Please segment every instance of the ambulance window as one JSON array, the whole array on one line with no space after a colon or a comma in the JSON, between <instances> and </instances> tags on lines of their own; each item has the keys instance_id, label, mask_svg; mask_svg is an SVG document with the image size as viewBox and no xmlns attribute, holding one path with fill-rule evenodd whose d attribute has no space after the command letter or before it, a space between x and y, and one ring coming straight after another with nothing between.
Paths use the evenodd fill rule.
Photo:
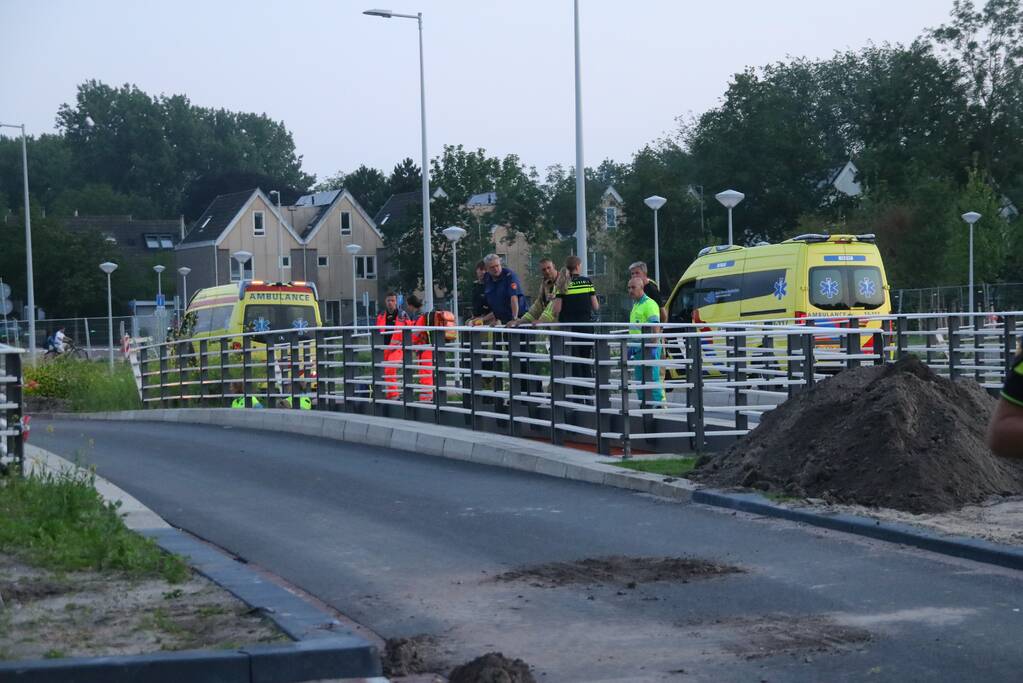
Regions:
<instances>
[{"instance_id":1,"label":"ambulance window","mask_svg":"<svg viewBox=\"0 0 1023 683\"><path fill-rule=\"evenodd\" d=\"M212 329L210 324L213 309L209 308L203 308L195 311L196 320L193 328L193 332L198 333L208 333Z\"/></svg>"},{"instance_id":2,"label":"ambulance window","mask_svg":"<svg viewBox=\"0 0 1023 683\"><path fill-rule=\"evenodd\" d=\"M707 305L711 305L735 301L739 299L741 280L741 275L728 275L717 277L703 278L696 281L694 303L697 308Z\"/></svg>"},{"instance_id":3,"label":"ambulance window","mask_svg":"<svg viewBox=\"0 0 1023 683\"><path fill-rule=\"evenodd\" d=\"M779 300L783 299L788 293L789 288L786 278L786 272L783 268L743 273L741 299L748 299L773 295Z\"/></svg>"},{"instance_id":4,"label":"ambulance window","mask_svg":"<svg viewBox=\"0 0 1023 683\"><path fill-rule=\"evenodd\" d=\"M846 278L842 267L819 267L810 269L810 300L813 305L822 309L840 310L848 308Z\"/></svg>"},{"instance_id":5,"label":"ambulance window","mask_svg":"<svg viewBox=\"0 0 1023 683\"><path fill-rule=\"evenodd\" d=\"M226 330L228 326L234 310L234 305L228 305L224 306L219 306L211 309L212 314L211 319L211 330Z\"/></svg>"},{"instance_id":6,"label":"ambulance window","mask_svg":"<svg viewBox=\"0 0 1023 683\"><path fill-rule=\"evenodd\" d=\"M669 321L679 323L691 323L694 308L695 284L694 280L681 285L671 305L671 309L669 313Z\"/></svg>"},{"instance_id":7,"label":"ambulance window","mask_svg":"<svg viewBox=\"0 0 1023 683\"><path fill-rule=\"evenodd\" d=\"M857 307L876 308L884 304L884 290L880 270L875 267L851 267L851 282L850 290L853 294L853 305Z\"/></svg>"},{"instance_id":8,"label":"ambulance window","mask_svg":"<svg viewBox=\"0 0 1023 683\"><path fill-rule=\"evenodd\" d=\"M267 332L273 330L304 329L316 327L316 314L313 306L299 305L250 304L246 306L244 318L244 331Z\"/></svg>"}]
</instances>

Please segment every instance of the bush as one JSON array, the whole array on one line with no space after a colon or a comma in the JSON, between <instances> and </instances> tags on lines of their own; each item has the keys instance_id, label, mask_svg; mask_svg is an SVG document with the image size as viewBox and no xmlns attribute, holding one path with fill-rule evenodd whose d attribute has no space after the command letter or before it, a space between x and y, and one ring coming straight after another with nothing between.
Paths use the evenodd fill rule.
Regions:
<instances>
[{"instance_id":1,"label":"bush","mask_svg":"<svg viewBox=\"0 0 1023 683\"><path fill-rule=\"evenodd\" d=\"M140 408L137 388L130 366L124 363L116 363L114 372L110 373L107 363L63 357L41 363L25 369L25 387L27 396L68 400L74 411L124 410Z\"/></svg>"},{"instance_id":2,"label":"bush","mask_svg":"<svg viewBox=\"0 0 1023 683\"><path fill-rule=\"evenodd\" d=\"M93 472L69 467L59 473L34 474L25 478L12 477L0 478L0 550L13 553L36 565L59 571L91 570L104 571L123 571L136 576L161 576L172 583L187 579L188 570L181 558L164 553L154 542L126 529L118 511L119 505L105 502L95 490Z\"/></svg>"}]
</instances>

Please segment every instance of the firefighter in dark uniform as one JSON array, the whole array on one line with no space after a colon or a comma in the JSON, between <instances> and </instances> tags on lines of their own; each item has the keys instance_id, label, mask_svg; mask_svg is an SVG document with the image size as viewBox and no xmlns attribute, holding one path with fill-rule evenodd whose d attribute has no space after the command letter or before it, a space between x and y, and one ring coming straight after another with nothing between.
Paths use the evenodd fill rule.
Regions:
<instances>
[{"instance_id":1,"label":"firefighter in dark uniform","mask_svg":"<svg viewBox=\"0 0 1023 683\"><path fill-rule=\"evenodd\" d=\"M988 445L996 455L1009 458L1023 458L1023 354L1017 346L1017 354L1008 373L1007 378L988 430Z\"/></svg>"}]
</instances>

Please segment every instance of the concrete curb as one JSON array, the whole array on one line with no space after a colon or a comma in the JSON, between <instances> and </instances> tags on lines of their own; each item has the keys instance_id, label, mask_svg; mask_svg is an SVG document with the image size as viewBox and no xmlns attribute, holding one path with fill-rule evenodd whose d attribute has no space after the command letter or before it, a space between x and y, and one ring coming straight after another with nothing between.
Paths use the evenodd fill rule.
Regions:
<instances>
[{"instance_id":1,"label":"concrete curb","mask_svg":"<svg viewBox=\"0 0 1023 683\"><path fill-rule=\"evenodd\" d=\"M273 621L296 642L282 645L254 645L234 650L163 652L131 656L73 658L0 662L0 681L29 681L33 683L114 683L143 681L157 683L197 682L254 683L286 683L329 679L357 683L383 683L380 656L373 645L347 631L330 615L212 547L169 525L157 515L121 489L97 476L96 488L107 501L120 501L127 525L137 532L152 539L165 550L185 557L191 567ZM55 472L78 466L58 456L35 447L28 447L25 458L30 468Z\"/></svg>"},{"instance_id":2,"label":"concrete curb","mask_svg":"<svg viewBox=\"0 0 1023 683\"><path fill-rule=\"evenodd\" d=\"M356 414L282 409L254 409L244 410L225 408L198 409L183 408L109 412L60 414L53 416L60 419L150 421L202 424L293 433L373 446L386 447L429 455L530 472L560 478L615 487L680 501L689 501L696 486L690 480L628 470L606 463L610 457L531 440L490 433L479 433L460 428L413 421Z\"/></svg>"},{"instance_id":3,"label":"concrete curb","mask_svg":"<svg viewBox=\"0 0 1023 683\"><path fill-rule=\"evenodd\" d=\"M974 538L944 535L909 525L844 514L828 514L790 508L773 503L759 494L747 493L731 493L703 488L692 493L692 502L774 517L914 547L937 553L1023 571L1023 549Z\"/></svg>"}]
</instances>

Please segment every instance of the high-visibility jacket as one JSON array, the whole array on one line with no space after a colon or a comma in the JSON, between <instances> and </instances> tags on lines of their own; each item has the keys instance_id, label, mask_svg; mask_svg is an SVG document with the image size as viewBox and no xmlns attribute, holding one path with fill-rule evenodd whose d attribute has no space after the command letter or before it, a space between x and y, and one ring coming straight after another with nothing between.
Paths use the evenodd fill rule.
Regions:
<instances>
[{"instance_id":1,"label":"high-visibility jacket","mask_svg":"<svg viewBox=\"0 0 1023 683\"><path fill-rule=\"evenodd\" d=\"M237 397L232 401L231 408L245 408L245 401L244 397ZM250 396L251 404L251 408L261 408L263 407L260 401L254 396Z\"/></svg>"},{"instance_id":2,"label":"high-visibility jacket","mask_svg":"<svg viewBox=\"0 0 1023 683\"><path fill-rule=\"evenodd\" d=\"M1003 389L1001 395L1005 400L1017 406L1023 407L1023 354L1019 354L1014 360L1013 365L1009 372Z\"/></svg>"},{"instance_id":3,"label":"high-visibility jacket","mask_svg":"<svg viewBox=\"0 0 1023 683\"><path fill-rule=\"evenodd\" d=\"M312 403L310 398L306 396L299 396L299 405L301 410L312 410ZM293 405L292 398L293 397L289 396L284 398L284 402L290 409Z\"/></svg>"},{"instance_id":4,"label":"high-visibility jacket","mask_svg":"<svg viewBox=\"0 0 1023 683\"><path fill-rule=\"evenodd\" d=\"M400 329L395 329L389 332L383 328L398 328L411 324L411 319L405 311L399 309L392 313L385 310L377 314L376 321L376 326L381 329L386 345L394 347L400 347L402 342L402 333Z\"/></svg>"},{"instance_id":5,"label":"high-visibility jacket","mask_svg":"<svg viewBox=\"0 0 1023 683\"><path fill-rule=\"evenodd\" d=\"M414 328L412 335L412 343L415 345L424 345L430 343L430 337L429 332L426 328L429 324L426 314L418 314L414 319L410 318L409 324Z\"/></svg>"}]
</instances>

